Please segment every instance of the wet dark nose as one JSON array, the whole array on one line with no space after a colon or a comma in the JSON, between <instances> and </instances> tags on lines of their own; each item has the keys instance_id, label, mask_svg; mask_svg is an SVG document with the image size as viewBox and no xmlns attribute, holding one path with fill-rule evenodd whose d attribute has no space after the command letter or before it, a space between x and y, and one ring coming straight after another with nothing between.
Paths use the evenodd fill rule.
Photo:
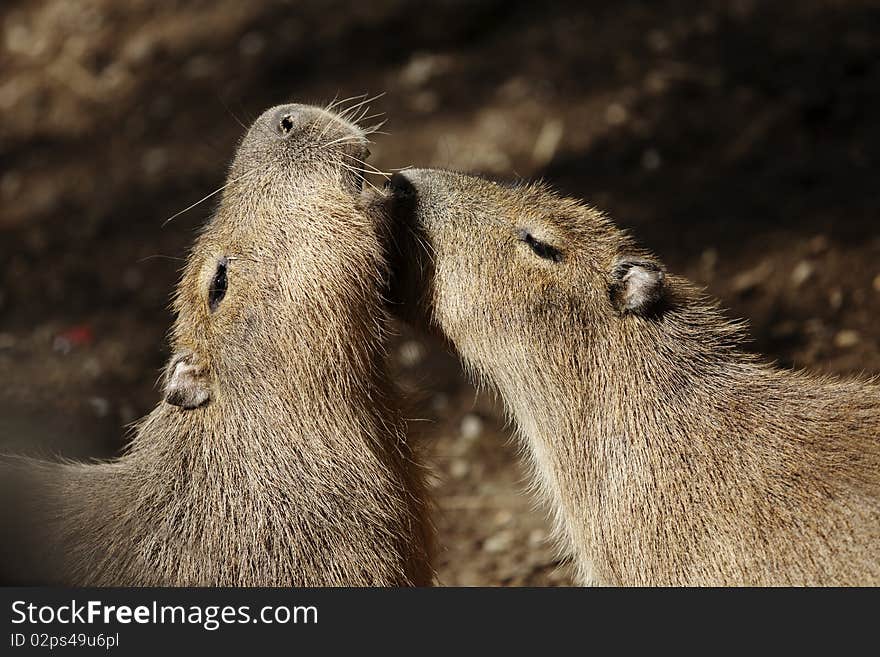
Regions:
<instances>
[{"instance_id":1,"label":"wet dark nose","mask_svg":"<svg viewBox=\"0 0 880 657\"><path fill-rule=\"evenodd\" d=\"M419 195L410 171L402 171L393 174L385 184L386 196L384 203L391 216L403 223L410 223L415 220L417 212Z\"/></svg>"},{"instance_id":2,"label":"wet dark nose","mask_svg":"<svg viewBox=\"0 0 880 657\"><path fill-rule=\"evenodd\" d=\"M416 188L413 181L404 170L393 174L391 178L386 182L385 187L389 194L397 199L402 200L413 199L417 194Z\"/></svg>"}]
</instances>

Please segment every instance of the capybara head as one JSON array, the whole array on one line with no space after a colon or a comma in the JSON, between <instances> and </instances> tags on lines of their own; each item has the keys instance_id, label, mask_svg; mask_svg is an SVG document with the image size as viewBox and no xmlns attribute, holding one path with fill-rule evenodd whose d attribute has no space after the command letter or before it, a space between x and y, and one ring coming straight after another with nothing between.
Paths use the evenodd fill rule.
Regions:
<instances>
[{"instance_id":1,"label":"capybara head","mask_svg":"<svg viewBox=\"0 0 880 657\"><path fill-rule=\"evenodd\" d=\"M519 370L533 355L534 368L544 368L556 361L577 365L573 348L610 323L623 323L633 316L648 320L662 311L669 298L665 269L595 209L571 199L563 198L541 184L502 184L472 175L440 170L405 170L393 176L385 203L396 224L397 259L394 294L407 306L416 308L421 318L452 341L467 363L485 371L487 362L515 357Z\"/></svg>"},{"instance_id":2,"label":"capybara head","mask_svg":"<svg viewBox=\"0 0 880 657\"><path fill-rule=\"evenodd\" d=\"M173 304L177 319L171 335L174 352L166 371L165 400L186 410L201 407L227 394L273 395L272 381L302 379L302 353L311 353L316 363L333 356L356 358L357 354L342 354L350 340L335 340L337 335L359 329L350 324L360 322L367 331L376 321L363 303L373 301L382 271L382 252L373 223L359 208L364 160L368 155L366 132L342 116L318 107L290 103L263 112L246 133L232 162L220 205L193 247Z\"/></svg>"}]
</instances>

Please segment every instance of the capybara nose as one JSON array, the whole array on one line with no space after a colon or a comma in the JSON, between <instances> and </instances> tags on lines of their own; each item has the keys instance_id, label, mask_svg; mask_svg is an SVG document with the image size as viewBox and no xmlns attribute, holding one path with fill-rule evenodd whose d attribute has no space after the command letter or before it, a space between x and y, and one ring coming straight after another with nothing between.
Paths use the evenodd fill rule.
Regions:
<instances>
[{"instance_id":1,"label":"capybara nose","mask_svg":"<svg viewBox=\"0 0 880 657\"><path fill-rule=\"evenodd\" d=\"M416 188L414 183L410 176L408 171L395 172L390 179L386 182L385 187L392 196L401 200L416 197Z\"/></svg>"}]
</instances>

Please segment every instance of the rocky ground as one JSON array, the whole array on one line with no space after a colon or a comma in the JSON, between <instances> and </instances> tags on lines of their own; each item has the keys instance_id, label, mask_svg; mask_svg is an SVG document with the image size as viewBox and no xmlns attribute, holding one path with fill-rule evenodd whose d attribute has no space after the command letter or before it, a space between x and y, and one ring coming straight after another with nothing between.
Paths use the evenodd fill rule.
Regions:
<instances>
[{"instance_id":1,"label":"rocky ground","mask_svg":"<svg viewBox=\"0 0 880 657\"><path fill-rule=\"evenodd\" d=\"M373 164L387 168L414 164L469 169L507 177L544 178L563 191L590 200L632 231L671 267L707 286L735 315L749 318L754 348L784 365L844 374L880 372L880 196L877 191L880 156L880 11L868 0L763 3L755 1L483 2L297 2L50 0L5 0L0 11L0 441L5 447L76 456L111 456L124 444L124 427L157 402L156 377L167 352L163 338L171 320L166 303L195 228L211 213L207 202L162 228L163 220L218 187L243 126L265 107L289 100L324 102L365 92L386 94L373 107L388 114L388 132L373 148ZM496 402L466 383L453 356L402 329L393 356L401 384L425 401L417 407L417 439L432 468L440 539L439 576L444 584L551 585L570 583L570 571L548 543L545 517L526 494L516 451Z\"/></svg>"}]
</instances>

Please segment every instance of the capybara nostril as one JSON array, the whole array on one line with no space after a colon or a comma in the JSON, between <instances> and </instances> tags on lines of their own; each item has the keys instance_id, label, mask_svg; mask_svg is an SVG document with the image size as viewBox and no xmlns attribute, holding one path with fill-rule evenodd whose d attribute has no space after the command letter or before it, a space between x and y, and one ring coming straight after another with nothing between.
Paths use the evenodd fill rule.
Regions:
<instances>
[{"instance_id":1,"label":"capybara nostril","mask_svg":"<svg viewBox=\"0 0 880 657\"><path fill-rule=\"evenodd\" d=\"M275 108L274 114L270 115L270 127L281 139L286 139L292 135L299 133L298 127L302 127L309 122L310 117L314 117L319 115L320 109L296 103L292 103Z\"/></svg>"},{"instance_id":2,"label":"capybara nostril","mask_svg":"<svg viewBox=\"0 0 880 657\"><path fill-rule=\"evenodd\" d=\"M298 105L287 105L278 109L274 118L274 127L280 137L285 138L289 137L294 131L295 127L300 123Z\"/></svg>"}]
</instances>

